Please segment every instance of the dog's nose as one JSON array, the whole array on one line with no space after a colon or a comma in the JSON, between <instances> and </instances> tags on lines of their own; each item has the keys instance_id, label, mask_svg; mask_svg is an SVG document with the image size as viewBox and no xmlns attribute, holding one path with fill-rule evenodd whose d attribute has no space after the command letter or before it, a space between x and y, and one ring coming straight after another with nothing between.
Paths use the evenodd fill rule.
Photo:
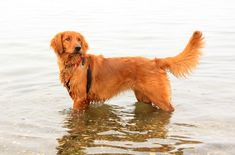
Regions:
<instances>
[{"instance_id":1,"label":"dog's nose","mask_svg":"<svg viewBox=\"0 0 235 155\"><path fill-rule=\"evenodd\" d=\"M75 49L76 52L79 52L81 50L81 46L76 46Z\"/></svg>"}]
</instances>

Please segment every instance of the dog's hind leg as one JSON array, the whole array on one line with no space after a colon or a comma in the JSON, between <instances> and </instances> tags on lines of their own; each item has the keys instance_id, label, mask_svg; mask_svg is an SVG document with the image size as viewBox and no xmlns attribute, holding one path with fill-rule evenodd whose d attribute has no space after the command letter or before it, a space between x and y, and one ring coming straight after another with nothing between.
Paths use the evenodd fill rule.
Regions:
<instances>
[{"instance_id":1,"label":"dog's hind leg","mask_svg":"<svg viewBox=\"0 0 235 155\"><path fill-rule=\"evenodd\" d=\"M148 81L147 81L143 83L139 83L138 86L139 87L138 90L143 90L140 92L144 93L144 96L145 94L147 99L148 99L155 105L161 109L168 112L173 112L174 110L174 109L170 102L171 95L170 91L170 87L169 82L167 78L168 77L161 77L164 79L160 79L152 78L154 79L149 78Z\"/></svg>"},{"instance_id":2,"label":"dog's hind leg","mask_svg":"<svg viewBox=\"0 0 235 155\"><path fill-rule=\"evenodd\" d=\"M150 99L145 95L141 92L137 90L134 90L134 93L138 102L143 102L144 103L151 104L152 103Z\"/></svg>"}]
</instances>

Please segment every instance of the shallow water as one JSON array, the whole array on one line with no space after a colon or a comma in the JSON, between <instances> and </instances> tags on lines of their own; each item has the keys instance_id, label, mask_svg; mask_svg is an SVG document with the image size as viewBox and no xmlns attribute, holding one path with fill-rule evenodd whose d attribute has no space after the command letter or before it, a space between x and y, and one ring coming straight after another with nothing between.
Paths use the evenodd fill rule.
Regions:
<instances>
[{"instance_id":1,"label":"shallow water","mask_svg":"<svg viewBox=\"0 0 235 155\"><path fill-rule=\"evenodd\" d=\"M36 1L24 0L18 1L9 0L0 3L0 105L0 154L17 154L21 155L36 154L168 154L235 154L235 148L235 94L235 83L234 79L235 71L235 3L231 0L199 1L193 0L165 1L145 0L127 1L123 0L115 1L102 0L94 1L34 0ZM49 47L49 41L56 33L65 30L73 30L82 32L86 37L90 45L89 53L102 54L108 57L121 56L144 56L149 58L171 56L178 54L184 47L194 30L202 30L205 36L206 44L199 67L187 79L177 79L169 74L172 86L172 101L176 110L173 114L168 114L141 103L137 103L132 92L126 92L102 105L92 105L86 113L76 115L71 113L72 102L67 93L58 80L58 69L55 55Z\"/></svg>"}]
</instances>

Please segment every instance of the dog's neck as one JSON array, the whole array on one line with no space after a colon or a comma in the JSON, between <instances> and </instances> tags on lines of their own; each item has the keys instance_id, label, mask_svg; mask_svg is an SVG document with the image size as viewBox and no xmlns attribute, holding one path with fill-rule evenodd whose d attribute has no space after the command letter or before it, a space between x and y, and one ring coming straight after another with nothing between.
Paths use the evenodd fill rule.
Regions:
<instances>
[{"instance_id":1,"label":"dog's neck","mask_svg":"<svg viewBox=\"0 0 235 155\"><path fill-rule=\"evenodd\" d=\"M74 69L75 69L79 66L83 59L81 55L75 54L65 54L58 57L58 62L60 73L60 79L63 84L67 83L73 74Z\"/></svg>"},{"instance_id":2,"label":"dog's neck","mask_svg":"<svg viewBox=\"0 0 235 155\"><path fill-rule=\"evenodd\" d=\"M60 79L64 86L67 88L68 92L70 92L70 80L74 73L76 68L80 66L85 66L85 62L86 63L87 75L86 93L90 93L89 92L91 85L92 77L92 73L91 66L89 62L90 61L86 62L89 57L90 56L72 55L65 55L62 57L58 57L58 61L60 72Z\"/></svg>"},{"instance_id":3,"label":"dog's neck","mask_svg":"<svg viewBox=\"0 0 235 155\"><path fill-rule=\"evenodd\" d=\"M62 67L67 68L72 68L77 65L79 65L82 60L82 56L77 54L66 54L62 56L61 55L61 59L60 57L59 60L62 64L61 68Z\"/></svg>"}]
</instances>

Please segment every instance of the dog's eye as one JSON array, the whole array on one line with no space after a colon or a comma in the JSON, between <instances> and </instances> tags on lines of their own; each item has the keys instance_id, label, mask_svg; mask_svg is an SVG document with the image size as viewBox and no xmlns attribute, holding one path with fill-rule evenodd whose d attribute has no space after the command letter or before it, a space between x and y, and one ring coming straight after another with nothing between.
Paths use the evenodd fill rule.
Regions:
<instances>
[{"instance_id":1,"label":"dog's eye","mask_svg":"<svg viewBox=\"0 0 235 155\"><path fill-rule=\"evenodd\" d=\"M77 41L81 41L81 39L79 38L77 38Z\"/></svg>"},{"instance_id":2,"label":"dog's eye","mask_svg":"<svg viewBox=\"0 0 235 155\"><path fill-rule=\"evenodd\" d=\"M69 37L64 40L69 41L72 39Z\"/></svg>"}]
</instances>

